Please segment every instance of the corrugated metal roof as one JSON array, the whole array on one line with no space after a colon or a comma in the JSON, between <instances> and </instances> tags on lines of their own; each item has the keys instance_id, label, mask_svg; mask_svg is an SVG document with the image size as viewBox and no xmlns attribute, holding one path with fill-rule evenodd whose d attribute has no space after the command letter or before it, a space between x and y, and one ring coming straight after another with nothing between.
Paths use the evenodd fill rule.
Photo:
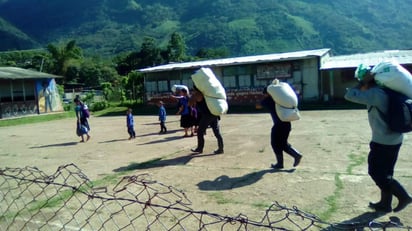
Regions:
<instances>
[{"instance_id":1,"label":"corrugated metal roof","mask_svg":"<svg viewBox=\"0 0 412 231\"><path fill-rule=\"evenodd\" d=\"M63 78L60 76L45 73L16 67L0 67L0 79L29 79L48 78Z\"/></svg>"},{"instance_id":2,"label":"corrugated metal roof","mask_svg":"<svg viewBox=\"0 0 412 231\"><path fill-rule=\"evenodd\" d=\"M264 62L288 60L301 59L312 57L321 57L328 53L331 49L324 49L312 50L292 52L271 54L264 55L250 56L229 58L219 59L200 61L180 63L176 63L157 66L148 68L141 69L137 70L144 73L166 71L184 69L204 67L217 66L224 66L236 64L262 63Z\"/></svg>"},{"instance_id":3,"label":"corrugated metal roof","mask_svg":"<svg viewBox=\"0 0 412 231\"><path fill-rule=\"evenodd\" d=\"M364 64L366 65L373 66L383 61L396 61L401 64L412 64L412 50L386 50L388 51L383 51L367 53L359 54L348 55L336 56L332 56L324 60L324 61L321 65L321 70L333 69L344 68L352 68L356 67L360 64Z\"/></svg>"}]
</instances>

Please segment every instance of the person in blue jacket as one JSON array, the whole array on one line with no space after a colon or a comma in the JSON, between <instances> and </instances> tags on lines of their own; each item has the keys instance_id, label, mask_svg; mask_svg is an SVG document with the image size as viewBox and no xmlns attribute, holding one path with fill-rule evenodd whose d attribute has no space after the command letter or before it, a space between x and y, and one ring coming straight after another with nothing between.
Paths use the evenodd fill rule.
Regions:
<instances>
[{"instance_id":1,"label":"person in blue jacket","mask_svg":"<svg viewBox=\"0 0 412 231\"><path fill-rule=\"evenodd\" d=\"M131 108L128 108L126 116L126 121L127 129L129 136L129 140L132 139L133 139L137 136L136 135L134 128L134 120Z\"/></svg>"},{"instance_id":2,"label":"person in blue jacket","mask_svg":"<svg viewBox=\"0 0 412 231\"><path fill-rule=\"evenodd\" d=\"M159 101L158 103L159 111L158 115L158 119L160 123L160 130L159 134L163 134L167 132L167 129L165 125L166 117L167 115L166 110L164 106L164 102L163 101Z\"/></svg>"}]
</instances>

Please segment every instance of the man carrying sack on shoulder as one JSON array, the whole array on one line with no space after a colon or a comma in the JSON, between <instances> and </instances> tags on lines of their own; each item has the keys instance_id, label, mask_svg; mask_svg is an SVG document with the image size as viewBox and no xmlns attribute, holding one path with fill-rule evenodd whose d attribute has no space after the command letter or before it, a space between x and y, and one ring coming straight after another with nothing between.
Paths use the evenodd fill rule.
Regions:
<instances>
[{"instance_id":1,"label":"man carrying sack on shoulder","mask_svg":"<svg viewBox=\"0 0 412 231\"><path fill-rule=\"evenodd\" d=\"M383 116L388 110L388 97L384 90L376 84L375 76L370 67L361 64L355 72L355 77L360 81L356 86L348 90L345 95L345 99L352 102L367 105L369 123L372 131L372 138L369 145L370 149L368 157L368 173L379 188L381 193L381 198L379 202L374 203L370 202L369 207L380 212L391 212L392 194L398 199L398 205L392 210L398 212L405 208L408 204L412 203L412 199L405 189L398 181L393 178L395 166L403 139L403 133L392 131L388 126Z\"/></svg>"},{"instance_id":2,"label":"man carrying sack on shoulder","mask_svg":"<svg viewBox=\"0 0 412 231\"><path fill-rule=\"evenodd\" d=\"M198 113L200 113L200 119L198 128L197 133L197 147L190 151L197 153L202 153L204 146L205 142L204 137L207 127L210 126L217 140L218 145L218 149L214 151L214 154L223 154L224 152L223 146L224 148L223 140L222 136L220 132L220 128L219 124L220 116L214 115L211 113L207 105L204 97L202 93L195 86L192 92L192 96L189 102L189 105L194 105L195 102L198 108Z\"/></svg>"}]
</instances>

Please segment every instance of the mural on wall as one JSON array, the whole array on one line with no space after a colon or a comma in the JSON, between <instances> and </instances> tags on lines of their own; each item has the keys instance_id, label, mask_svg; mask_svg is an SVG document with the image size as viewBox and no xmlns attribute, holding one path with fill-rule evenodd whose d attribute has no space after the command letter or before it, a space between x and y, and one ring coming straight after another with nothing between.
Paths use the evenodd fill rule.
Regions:
<instances>
[{"instance_id":1,"label":"mural on wall","mask_svg":"<svg viewBox=\"0 0 412 231\"><path fill-rule=\"evenodd\" d=\"M39 113L45 113L52 112L61 111L63 110L62 103L58 90L56 83L54 79L42 79L44 80L40 80L36 81L36 89L38 97L38 105Z\"/></svg>"},{"instance_id":2,"label":"mural on wall","mask_svg":"<svg viewBox=\"0 0 412 231\"><path fill-rule=\"evenodd\" d=\"M265 79L284 78L288 78L292 77L292 67L291 63L269 63L265 64L262 64L257 66L257 79Z\"/></svg>"}]
</instances>

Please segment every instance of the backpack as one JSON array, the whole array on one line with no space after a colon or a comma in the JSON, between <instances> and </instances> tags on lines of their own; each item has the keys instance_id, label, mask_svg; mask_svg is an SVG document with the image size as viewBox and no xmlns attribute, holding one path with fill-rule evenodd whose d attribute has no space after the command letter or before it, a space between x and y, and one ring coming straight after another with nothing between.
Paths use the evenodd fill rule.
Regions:
<instances>
[{"instance_id":1,"label":"backpack","mask_svg":"<svg viewBox=\"0 0 412 231\"><path fill-rule=\"evenodd\" d=\"M90 111L88 110L88 106L86 104L82 104L81 107L82 116L85 118L89 118L90 116Z\"/></svg>"},{"instance_id":2,"label":"backpack","mask_svg":"<svg viewBox=\"0 0 412 231\"><path fill-rule=\"evenodd\" d=\"M385 116L381 111L381 114L391 130L398 132L404 133L412 131L412 99L411 99L403 94L393 90L386 88L382 90L384 90L388 96L388 110Z\"/></svg>"}]
</instances>

